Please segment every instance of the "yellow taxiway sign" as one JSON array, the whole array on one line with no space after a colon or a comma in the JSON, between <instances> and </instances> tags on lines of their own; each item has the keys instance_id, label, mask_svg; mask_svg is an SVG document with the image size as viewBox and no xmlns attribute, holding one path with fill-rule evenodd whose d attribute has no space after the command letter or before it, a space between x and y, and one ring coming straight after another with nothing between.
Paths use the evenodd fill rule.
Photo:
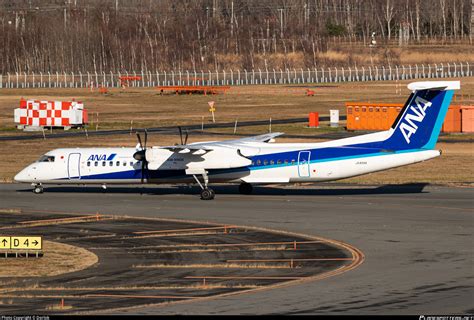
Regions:
<instances>
[{"instance_id":1,"label":"yellow taxiway sign","mask_svg":"<svg viewBox=\"0 0 474 320\"><path fill-rule=\"evenodd\" d=\"M0 236L0 249L5 249L14 250L18 249L23 250L42 250L42 236Z\"/></svg>"}]
</instances>

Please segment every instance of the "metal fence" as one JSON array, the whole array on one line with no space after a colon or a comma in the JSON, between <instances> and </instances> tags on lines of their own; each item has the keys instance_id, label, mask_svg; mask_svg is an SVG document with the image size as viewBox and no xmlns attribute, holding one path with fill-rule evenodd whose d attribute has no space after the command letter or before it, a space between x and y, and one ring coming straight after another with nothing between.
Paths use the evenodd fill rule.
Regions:
<instances>
[{"instance_id":1,"label":"metal fence","mask_svg":"<svg viewBox=\"0 0 474 320\"><path fill-rule=\"evenodd\" d=\"M342 67L338 68L276 69L239 70L203 71L171 71L111 72L49 73L17 73L0 75L0 88L67 88L108 87L121 87L125 85L132 87L179 86L211 86L234 85L287 84L305 84L368 81L400 80L434 78L468 77L474 75L472 62L457 63L447 63L400 66L375 66L346 68ZM127 81L125 77L140 79Z\"/></svg>"}]
</instances>

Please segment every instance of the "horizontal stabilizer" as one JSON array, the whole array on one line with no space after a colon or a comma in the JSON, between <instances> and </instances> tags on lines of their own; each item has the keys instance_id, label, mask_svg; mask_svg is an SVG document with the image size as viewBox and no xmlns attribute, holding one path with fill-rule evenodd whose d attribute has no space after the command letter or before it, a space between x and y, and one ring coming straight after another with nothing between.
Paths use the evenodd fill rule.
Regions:
<instances>
[{"instance_id":1,"label":"horizontal stabilizer","mask_svg":"<svg viewBox=\"0 0 474 320\"><path fill-rule=\"evenodd\" d=\"M447 90L459 90L460 88L460 81L424 81L420 82L414 82L407 85L408 89L412 91L427 90L440 90L438 91Z\"/></svg>"}]
</instances>

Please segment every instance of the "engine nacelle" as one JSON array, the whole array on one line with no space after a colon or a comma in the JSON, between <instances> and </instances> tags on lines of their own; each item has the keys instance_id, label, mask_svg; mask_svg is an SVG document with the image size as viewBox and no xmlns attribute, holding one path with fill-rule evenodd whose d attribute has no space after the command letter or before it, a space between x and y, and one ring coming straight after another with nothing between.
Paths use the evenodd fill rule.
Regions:
<instances>
[{"instance_id":1,"label":"engine nacelle","mask_svg":"<svg viewBox=\"0 0 474 320\"><path fill-rule=\"evenodd\" d=\"M148 162L148 168L151 170L175 170L198 169L225 169L243 167L251 165L252 161L244 156L237 150L233 148L219 147L215 147L212 151L192 150L183 150L179 152L158 148L150 148L146 150L146 158Z\"/></svg>"}]
</instances>

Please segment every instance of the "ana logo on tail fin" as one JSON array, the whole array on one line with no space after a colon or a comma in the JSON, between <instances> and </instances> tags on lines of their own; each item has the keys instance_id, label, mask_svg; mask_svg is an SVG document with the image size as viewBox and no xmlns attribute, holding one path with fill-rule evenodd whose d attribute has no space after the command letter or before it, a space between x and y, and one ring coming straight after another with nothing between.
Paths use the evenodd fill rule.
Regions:
<instances>
[{"instance_id":1,"label":"ana logo on tail fin","mask_svg":"<svg viewBox=\"0 0 474 320\"><path fill-rule=\"evenodd\" d=\"M408 111L412 111L412 113L407 113L407 114L402 121L399 127L407 143L410 144L410 139L411 135L415 134L418 128L418 126L415 122L421 123L425 117L427 108L431 107L432 103L416 95L415 100L415 104L410 107Z\"/></svg>"},{"instance_id":2,"label":"ana logo on tail fin","mask_svg":"<svg viewBox=\"0 0 474 320\"><path fill-rule=\"evenodd\" d=\"M455 90L460 88L460 81L428 81L411 83L408 86L413 92L408 99L404 107L395 121L392 127L393 131L390 137L381 143L381 147L385 149L395 150L426 149L433 149L436 143L450 103Z\"/></svg>"}]
</instances>

